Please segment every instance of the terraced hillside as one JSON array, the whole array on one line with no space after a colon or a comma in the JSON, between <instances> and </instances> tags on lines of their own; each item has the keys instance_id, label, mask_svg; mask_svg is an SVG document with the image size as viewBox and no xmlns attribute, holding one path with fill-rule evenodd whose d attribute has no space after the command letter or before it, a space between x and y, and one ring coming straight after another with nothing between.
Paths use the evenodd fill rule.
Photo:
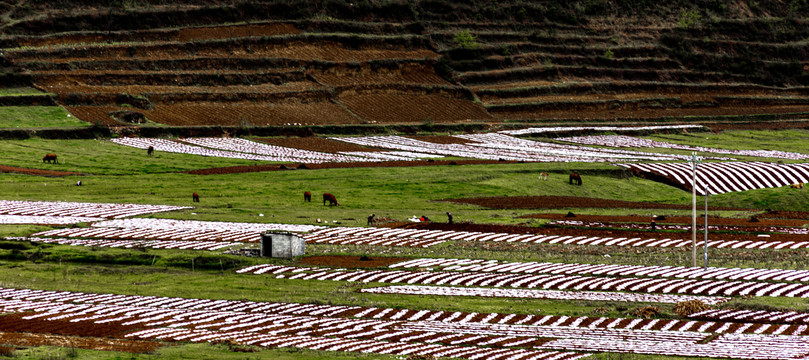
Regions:
<instances>
[{"instance_id":1,"label":"terraced hillside","mask_svg":"<svg viewBox=\"0 0 809 360\"><path fill-rule=\"evenodd\" d=\"M733 2L729 5L679 3L640 6L633 2L502 2L494 6L490 3L425 1L417 2L249 2L186 1L170 4L155 0L103 8L91 2L3 2L0 25L3 77L55 94L55 100L83 121L104 125L135 124L253 126L348 124L418 124L474 122L549 123L591 121L698 120L768 118L799 118L809 112L807 39L809 24L798 16L805 6L798 4Z\"/></svg>"}]
</instances>

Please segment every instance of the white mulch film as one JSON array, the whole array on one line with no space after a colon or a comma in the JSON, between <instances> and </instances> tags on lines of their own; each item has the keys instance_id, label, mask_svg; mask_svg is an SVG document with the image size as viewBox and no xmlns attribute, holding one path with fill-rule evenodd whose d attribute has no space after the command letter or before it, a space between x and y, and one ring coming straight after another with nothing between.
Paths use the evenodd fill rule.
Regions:
<instances>
[{"instance_id":1,"label":"white mulch film","mask_svg":"<svg viewBox=\"0 0 809 360\"><path fill-rule=\"evenodd\" d=\"M747 359L801 359L809 352L809 344L801 337L806 329L767 324L744 323L729 332L726 323L656 319L599 318L513 314L486 314L344 306L176 298L0 288L0 311L8 313L25 313L25 319L65 320L78 324L103 324L114 321L145 328L127 333L126 338L205 342L228 341L238 344L272 347L293 347L332 351L355 351L384 354L405 355L414 353L474 359L500 357L519 359L575 359L588 356L587 352L607 351L675 356L698 356ZM536 344L527 349L515 348L522 344ZM773 330L778 334L762 334ZM437 344L442 340L450 344Z\"/></svg>"}]
</instances>

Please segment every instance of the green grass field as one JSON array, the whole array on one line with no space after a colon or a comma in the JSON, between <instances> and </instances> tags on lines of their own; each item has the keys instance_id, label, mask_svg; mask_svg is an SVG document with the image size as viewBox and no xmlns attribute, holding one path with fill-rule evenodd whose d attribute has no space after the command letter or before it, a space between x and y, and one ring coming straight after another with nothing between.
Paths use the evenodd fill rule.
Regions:
<instances>
[{"instance_id":1,"label":"green grass field","mask_svg":"<svg viewBox=\"0 0 809 360\"><path fill-rule=\"evenodd\" d=\"M71 127L86 127L91 125L90 123L77 119L67 112L64 108L56 106L0 106L0 128L16 128L20 129L31 128L48 128Z\"/></svg>"},{"instance_id":2,"label":"green grass field","mask_svg":"<svg viewBox=\"0 0 809 360\"><path fill-rule=\"evenodd\" d=\"M314 224L317 218L346 226L363 226L368 213L403 221L414 215L426 215L437 221L445 221L444 212L451 211L460 222L540 225L545 221L520 219L520 215L542 212L605 214L661 214L661 210L616 209L494 210L440 201L449 198L518 195L564 195L690 205L690 193L645 179L617 177L617 167L606 164L572 163L543 163L280 171L206 176L178 173L187 170L236 165L250 165L256 162L163 153L148 158L143 150L120 146L104 140L31 140L0 141L4 165L81 172L83 176L45 177L8 173L0 173L0 199L159 204L195 206L188 210L151 215L155 217L217 221ZM0 287L119 293L124 294L311 303L461 311L595 316L594 309L605 306L609 316L628 316L639 304L513 299L448 298L433 296L362 295L354 290L379 284L274 279L267 276L234 274L233 269L259 263L294 264L288 260L253 259L200 251L101 249L31 244L18 247L19 242L0 242ZM502 260L630 264L687 265L691 256L688 249L624 249L617 247L555 246L541 245L496 249L450 243L427 249L396 248L375 246L308 245L308 255L336 254L380 256L471 258ZM194 358L231 359L345 359L355 355L275 348L238 356L221 346L196 344L165 347L155 354L131 354L63 348L37 347L15 352L15 357L36 359L72 357L107 359L181 359L192 351ZM713 134L657 135L653 139L723 148L750 148L750 136L775 150L800 151L799 145L808 132L792 130L781 132L742 131ZM710 205L809 211L809 194L786 187L711 196ZM785 252L723 249L712 252L712 266L808 269L805 250ZM737 299L725 306L809 311L809 303L803 299L779 298ZM0 236L22 236L52 227L29 225L0 225ZM674 359L669 357L610 354L600 354L593 359ZM585 186L570 186L565 176L572 169L585 175ZM336 194L340 207L323 206L318 197L322 191ZM47 152L59 153L59 164L43 164L40 157ZM750 211L726 211L714 213L732 217L750 217ZM303 203L302 192L309 190L315 195L313 203ZM550 172L549 181L538 181L538 172ZM664 317L674 317L671 305L664 305ZM200 193L201 203L191 203L191 192ZM358 354L356 358L381 359L390 357ZM665 214L686 215L686 210L671 211ZM710 144L698 142L707 136Z\"/></svg>"}]
</instances>

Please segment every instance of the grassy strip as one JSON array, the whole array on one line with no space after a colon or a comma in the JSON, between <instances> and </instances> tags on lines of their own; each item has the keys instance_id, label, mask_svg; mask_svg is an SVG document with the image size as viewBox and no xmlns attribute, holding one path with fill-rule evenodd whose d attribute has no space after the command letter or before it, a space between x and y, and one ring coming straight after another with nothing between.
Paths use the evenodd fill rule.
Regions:
<instances>
[{"instance_id":1,"label":"grassy strip","mask_svg":"<svg viewBox=\"0 0 809 360\"><path fill-rule=\"evenodd\" d=\"M92 124L80 120L69 114L64 108L55 106L0 106L0 119L4 119L0 124L0 128L15 128L19 129L28 128L61 127L88 127Z\"/></svg>"},{"instance_id":2,"label":"grassy strip","mask_svg":"<svg viewBox=\"0 0 809 360\"><path fill-rule=\"evenodd\" d=\"M27 87L22 87L8 88L0 87L0 96L19 96L42 95L47 95L47 94L35 88Z\"/></svg>"}]
</instances>

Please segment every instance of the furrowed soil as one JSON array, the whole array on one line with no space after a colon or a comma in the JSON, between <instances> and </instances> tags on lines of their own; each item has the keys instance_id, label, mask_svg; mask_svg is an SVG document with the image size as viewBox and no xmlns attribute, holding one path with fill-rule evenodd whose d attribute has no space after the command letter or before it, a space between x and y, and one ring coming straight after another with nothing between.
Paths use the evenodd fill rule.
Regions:
<instances>
[{"instance_id":1,"label":"furrowed soil","mask_svg":"<svg viewBox=\"0 0 809 360\"><path fill-rule=\"evenodd\" d=\"M0 172L5 173L18 173L22 174L31 175L53 177L57 177L77 175L83 175L83 174L75 172L60 171L25 168L16 167L0 165Z\"/></svg>"}]
</instances>

